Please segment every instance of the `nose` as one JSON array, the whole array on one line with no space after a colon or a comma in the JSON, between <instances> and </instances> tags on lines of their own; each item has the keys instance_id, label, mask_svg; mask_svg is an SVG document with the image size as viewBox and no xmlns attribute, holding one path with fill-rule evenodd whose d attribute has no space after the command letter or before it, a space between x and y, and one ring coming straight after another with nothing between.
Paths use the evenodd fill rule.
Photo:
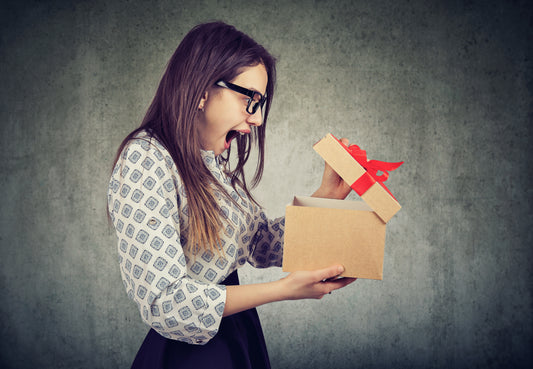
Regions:
<instances>
[{"instance_id":1,"label":"nose","mask_svg":"<svg viewBox=\"0 0 533 369\"><path fill-rule=\"evenodd\" d=\"M248 125L261 126L263 122L262 109L257 109L257 111L253 114L249 114L247 120Z\"/></svg>"}]
</instances>

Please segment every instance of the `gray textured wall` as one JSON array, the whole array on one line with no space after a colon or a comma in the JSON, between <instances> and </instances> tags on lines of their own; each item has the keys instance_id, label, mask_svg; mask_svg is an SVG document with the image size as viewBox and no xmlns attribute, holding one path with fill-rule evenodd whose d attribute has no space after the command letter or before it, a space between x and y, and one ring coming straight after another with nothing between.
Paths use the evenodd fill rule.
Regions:
<instances>
[{"instance_id":1,"label":"gray textured wall","mask_svg":"<svg viewBox=\"0 0 533 369\"><path fill-rule=\"evenodd\" d=\"M133 303L128 300L119 277L114 233L107 225L104 210L108 176L112 158L121 139L139 123L151 99L167 61L186 31L199 22L220 18L253 36L279 58L279 82L268 132L267 158L265 178L255 192L273 217L281 214L293 194L308 195L319 185L322 163L310 146L327 132L347 137L367 150L372 158L391 161L404 160L406 164L391 175L389 185L404 208L388 223L384 281L362 280L320 301L282 302L259 308L274 368L475 368L528 367L533 364L532 271L531 125L532 121L532 12L525 1L228 1L138 1L1 1L0 55L1 189L0 315L1 319L0 368L127 368L146 332ZM280 270L256 270L246 267L240 275L245 283L273 280L284 275Z\"/></svg>"}]
</instances>

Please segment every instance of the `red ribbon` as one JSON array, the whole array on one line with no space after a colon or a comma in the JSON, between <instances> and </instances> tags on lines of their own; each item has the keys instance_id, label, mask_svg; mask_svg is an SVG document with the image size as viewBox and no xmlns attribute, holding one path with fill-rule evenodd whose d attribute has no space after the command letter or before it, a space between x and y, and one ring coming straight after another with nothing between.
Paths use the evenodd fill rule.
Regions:
<instances>
[{"instance_id":1,"label":"red ribbon","mask_svg":"<svg viewBox=\"0 0 533 369\"><path fill-rule=\"evenodd\" d=\"M404 162L391 163L377 160L368 160L367 158L366 151L361 149L356 145L351 145L348 147L339 140L336 139L350 154L367 172L363 175L351 185L352 189L360 196L366 192L376 181L394 198L395 198L387 187L383 183L389 178L389 172L394 170L401 166ZM379 171L383 174L378 175Z\"/></svg>"}]
</instances>

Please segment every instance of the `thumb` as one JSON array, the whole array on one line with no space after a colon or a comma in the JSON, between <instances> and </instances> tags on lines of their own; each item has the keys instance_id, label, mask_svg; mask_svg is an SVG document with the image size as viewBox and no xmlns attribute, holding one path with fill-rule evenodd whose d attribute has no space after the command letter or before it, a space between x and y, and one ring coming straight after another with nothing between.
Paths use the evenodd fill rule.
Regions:
<instances>
[{"instance_id":1,"label":"thumb","mask_svg":"<svg viewBox=\"0 0 533 369\"><path fill-rule=\"evenodd\" d=\"M317 270L317 276L319 281L325 280L336 277L337 276L341 274L345 270L343 266L341 265L335 265L330 267L319 270Z\"/></svg>"},{"instance_id":2,"label":"thumb","mask_svg":"<svg viewBox=\"0 0 533 369\"><path fill-rule=\"evenodd\" d=\"M349 140L346 138L341 138L340 140L344 145L349 146Z\"/></svg>"}]
</instances>

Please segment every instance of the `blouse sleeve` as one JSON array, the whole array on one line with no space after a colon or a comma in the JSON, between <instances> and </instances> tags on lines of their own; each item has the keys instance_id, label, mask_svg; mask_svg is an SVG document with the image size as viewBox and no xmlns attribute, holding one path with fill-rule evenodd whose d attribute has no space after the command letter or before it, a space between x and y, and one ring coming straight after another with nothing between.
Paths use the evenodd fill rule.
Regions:
<instances>
[{"instance_id":1,"label":"blouse sleeve","mask_svg":"<svg viewBox=\"0 0 533 369\"><path fill-rule=\"evenodd\" d=\"M268 219L265 213L259 206L254 205L254 222L256 227L256 231L249 245L249 253L248 262L253 266L257 268L265 268L274 266L281 267L283 255L283 239L285 224L285 218L281 217L273 220Z\"/></svg>"},{"instance_id":2,"label":"blouse sleeve","mask_svg":"<svg viewBox=\"0 0 533 369\"><path fill-rule=\"evenodd\" d=\"M121 274L128 295L137 305L142 317L143 321L165 337L193 344L205 344L216 334L220 325L226 299L226 290L224 285L210 284L190 278L187 270L185 257L180 240L179 182L171 169L174 164L166 151L145 140L135 139L125 148L114 169L110 182L108 197L108 206L118 239L118 249Z\"/></svg>"}]
</instances>

